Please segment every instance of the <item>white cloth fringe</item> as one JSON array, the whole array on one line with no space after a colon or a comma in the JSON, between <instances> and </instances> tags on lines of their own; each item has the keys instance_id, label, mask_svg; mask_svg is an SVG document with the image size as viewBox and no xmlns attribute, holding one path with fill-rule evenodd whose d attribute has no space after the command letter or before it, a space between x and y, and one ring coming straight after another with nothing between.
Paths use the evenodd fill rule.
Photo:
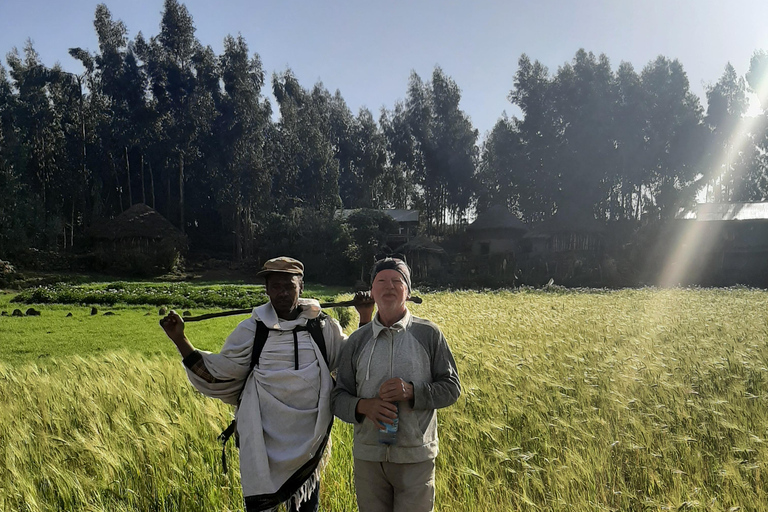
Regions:
<instances>
[{"instance_id":1,"label":"white cloth fringe","mask_svg":"<svg viewBox=\"0 0 768 512\"><path fill-rule=\"evenodd\" d=\"M296 509L300 508L300 505L309 499L319 483L321 475L326 466L330 461L332 440L330 436L329 436L326 449L317 467L313 473L291 497L285 504L287 510L289 502L293 501Z\"/></svg>"}]
</instances>

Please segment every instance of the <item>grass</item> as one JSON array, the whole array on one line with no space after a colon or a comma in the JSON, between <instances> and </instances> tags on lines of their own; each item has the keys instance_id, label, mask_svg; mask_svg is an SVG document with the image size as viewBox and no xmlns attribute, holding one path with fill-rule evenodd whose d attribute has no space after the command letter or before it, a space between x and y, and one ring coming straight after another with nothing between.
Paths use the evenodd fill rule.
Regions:
<instances>
[{"instance_id":1,"label":"grass","mask_svg":"<svg viewBox=\"0 0 768 512\"><path fill-rule=\"evenodd\" d=\"M43 313L38 317L0 317L0 361L15 364L31 361L41 364L50 359L71 355L85 356L112 352L116 350L130 350L146 355L176 355L176 348L162 337L158 323L161 316L156 303L177 308L180 313L184 310L196 315L218 311L232 307L239 308L262 303L263 287L247 286L231 294L244 298L235 305L219 304L214 308L209 302L197 303L183 296L173 299L168 298L168 290L175 290L172 294L180 294L182 289L174 285L150 285L139 283L125 287L132 291L143 290L138 296L145 294L147 290L155 290L159 299L138 306L119 303L104 307L99 302L85 301L87 306L80 304L47 304L43 308L39 303L31 302L32 306ZM202 321L189 328L188 335L198 348L214 351L221 347L224 336L248 316L242 315ZM72 297L80 294L82 290L117 290L115 283L84 286L72 286L73 292L67 295L65 285L55 285L56 296ZM15 309L25 312L31 303L20 304L20 294L0 294L0 310L10 313ZM304 295L329 300L334 297L333 288L311 287ZM202 290L228 290L233 286L187 286L193 297L199 297ZM351 321L351 314L348 308L327 310L345 325ZM93 304L97 304L97 315L91 315Z\"/></svg>"},{"instance_id":2,"label":"grass","mask_svg":"<svg viewBox=\"0 0 768 512\"><path fill-rule=\"evenodd\" d=\"M411 306L413 313L438 322L449 340L462 376L463 393L457 404L440 412L441 453L437 461L437 511L536 510L573 511L617 510L768 510L768 446L768 349L765 345L768 293L755 290L640 290L591 293L493 292L444 292L424 295L424 304ZM186 381L175 351L157 326L157 313L140 307L116 308L117 316L89 316L86 307L72 318L61 318L71 307L45 306L41 317L0 318L0 458L0 511L96 510L218 511L239 510L241 498L236 470L222 476L216 436L229 420L230 408L198 395ZM351 461L351 429L339 421L334 428L333 458L323 478L322 508L335 511L355 511ZM189 324L190 335L196 344L215 351L238 318ZM61 333L56 344L44 335L52 322ZM0 297L0 310L8 305L8 295ZM37 360L43 347L49 355Z\"/></svg>"}]
</instances>

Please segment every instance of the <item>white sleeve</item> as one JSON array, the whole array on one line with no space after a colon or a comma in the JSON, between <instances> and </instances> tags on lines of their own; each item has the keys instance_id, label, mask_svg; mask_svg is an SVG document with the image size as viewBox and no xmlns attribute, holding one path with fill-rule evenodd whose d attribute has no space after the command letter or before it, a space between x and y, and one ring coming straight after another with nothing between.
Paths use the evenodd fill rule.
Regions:
<instances>
[{"instance_id":1,"label":"white sleeve","mask_svg":"<svg viewBox=\"0 0 768 512\"><path fill-rule=\"evenodd\" d=\"M207 370L217 382L209 382L199 376L188 368L186 370L190 383L204 395L220 399L226 403L236 404L249 371L255 331L255 321L250 318L240 323L236 328L227 338L220 352L214 353L199 351L202 357Z\"/></svg>"},{"instance_id":2,"label":"white sleeve","mask_svg":"<svg viewBox=\"0 0 768 512\"><path fill-rule=\"evenodd\" d=\"M334 371L339 364L341 351L345 344L347 337L343 332L341 327L338 321L332 317L328 317L324 323L323 330L324 339L326 344L326 348L329 361L328 362L329 370Z\"/></svg>"}]
</instances>

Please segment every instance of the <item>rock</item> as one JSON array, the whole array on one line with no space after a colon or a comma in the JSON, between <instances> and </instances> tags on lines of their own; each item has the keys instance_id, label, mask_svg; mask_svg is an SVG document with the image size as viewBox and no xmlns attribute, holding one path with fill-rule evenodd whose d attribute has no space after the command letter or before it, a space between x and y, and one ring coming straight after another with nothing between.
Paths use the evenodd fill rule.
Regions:
<instances>
[{"instance_id":1,"label":"rock","mask_svg":"<svg viewBox=\"0 0 768 512\"><path fill-rule=\"evenodd\" d=\"M0 316L9 316L7 311L2 311L0 314Z\"/></svg>"},{"instance_id":2,"label":"rock","mask_svg":"<svg viewBox=\"0 0 768 512\"><path fill-rule=\"evenodd\" d=\"M115 313L111 311L108 311L104 313L104 316L114 316L115 314Z\"/></svg>"},{"instance_id":3,"label":"rock","mask_svg":"<svg viewBox=\"0 0 768 512\"><path fill-rule=\"evenodd\" d=\"M163 306L159 310L159 315L161 316L165 316L167 313L167 308Z\"/></svg>"},{"instance_id":4,"label":"rock","mask_svg":"<svg viewBox=\"0 0 768 512\"><path fill-rule=\"evenodd\" d=\"M187 310L185 310L184 312L183 310L182 316L185 317L191 316L191 312Z\"/></svg>"},{"instance_id":5,"label":"rock","mask_svg":"<svg viewBox=\"0 0 768 512\"><path fill-rule=\"evenodd\" d=\"M67 312L69 313L65 316L68 317L73 317L73 313L71 312Z\"/></svg>"},{"instance_id":6,"label":"rock","mask_svg":"<svg viewBox=\"0 0 768 512\"><path fill-rule=\"evenodd\" d=\"M11 316L18 317L24 316L20 309L15 309L12 314Z\"/></svg>"},{"instance_id":7,"label":"rock","mask_svg":"<svg viewBox=\"0 0 768 512\"><path fill-rule=\"evenodd\" d=\"M32 308L28 308L25 314L27 316L40 316L41 314L41 312Z\"/></svg>"},{"instance_id":8,"label":"rock","mask_svg":"<svg viewBox=\"0 0 768 512\"><path fill-rule=\"evenodd\" d=\"M150 316L151 314L152 313L148 312L143 316Z\"/></svg>"},{"instance_id":9,"label":"rock","mask_svg":"<svg viewBox=\"0 0 768 512\"><path fill-rule=\"evenodd\" d=\"M91 310L91 314L92 316L97 315L98 311L99 310L95 307L92 307Z\"/></svg>"}]
</instances>

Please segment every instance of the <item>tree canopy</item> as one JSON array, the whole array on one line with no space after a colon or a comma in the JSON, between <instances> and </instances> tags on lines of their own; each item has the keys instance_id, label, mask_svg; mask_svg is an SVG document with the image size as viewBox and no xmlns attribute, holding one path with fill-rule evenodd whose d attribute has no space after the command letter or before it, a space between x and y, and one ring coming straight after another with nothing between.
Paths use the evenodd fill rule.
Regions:
<instances>
[{"instance_id":1,"label":"tree canopy","mask_svg":"<svg viewBox=\"0 0 768 512\"><path fill-rule=\"evenodd\" d=\"M83 66L79 75L43 65L31 42L9 52L0 68L0 255L25 247L66 250L83 245L89 227L99 219L114 217L139 202L153 207L189 236L193 249L230 252L234 258L248 258L279 247L294 236L274 226L300 217L315 225L333 221L336 208L412 208L422 210L422 228L430 235L445 235L473 214L501 204L532 225L561 215L574 222L661 221L694 202L703 189L712 201L758 201L768 199L768 125L765 112L749 124L744 122L749 89L767 106L768 53L756 51L747 77L739 77L729 63L718 81L707 88L707 109L692 92L682 63L660 55L638 71L626 61L614 67L607 57L580 49L554 72L523 54L507 97L520 115L501 114L495 126L482 137L461 107L461 87L437 65L427 78L412 72L400 102L375 114L364 108L352 113L340 91L328 91L322 83L302 85L290 68L267 77L260 58L242 37L226 36L220 56L197 38L192 14L177 0L165 0L158 35L128 37L128 28L101 3L94 12L98 49L71 48L69 54ZM338 242L361 228L328 235Z\"/></svg>"}]
</instances>

